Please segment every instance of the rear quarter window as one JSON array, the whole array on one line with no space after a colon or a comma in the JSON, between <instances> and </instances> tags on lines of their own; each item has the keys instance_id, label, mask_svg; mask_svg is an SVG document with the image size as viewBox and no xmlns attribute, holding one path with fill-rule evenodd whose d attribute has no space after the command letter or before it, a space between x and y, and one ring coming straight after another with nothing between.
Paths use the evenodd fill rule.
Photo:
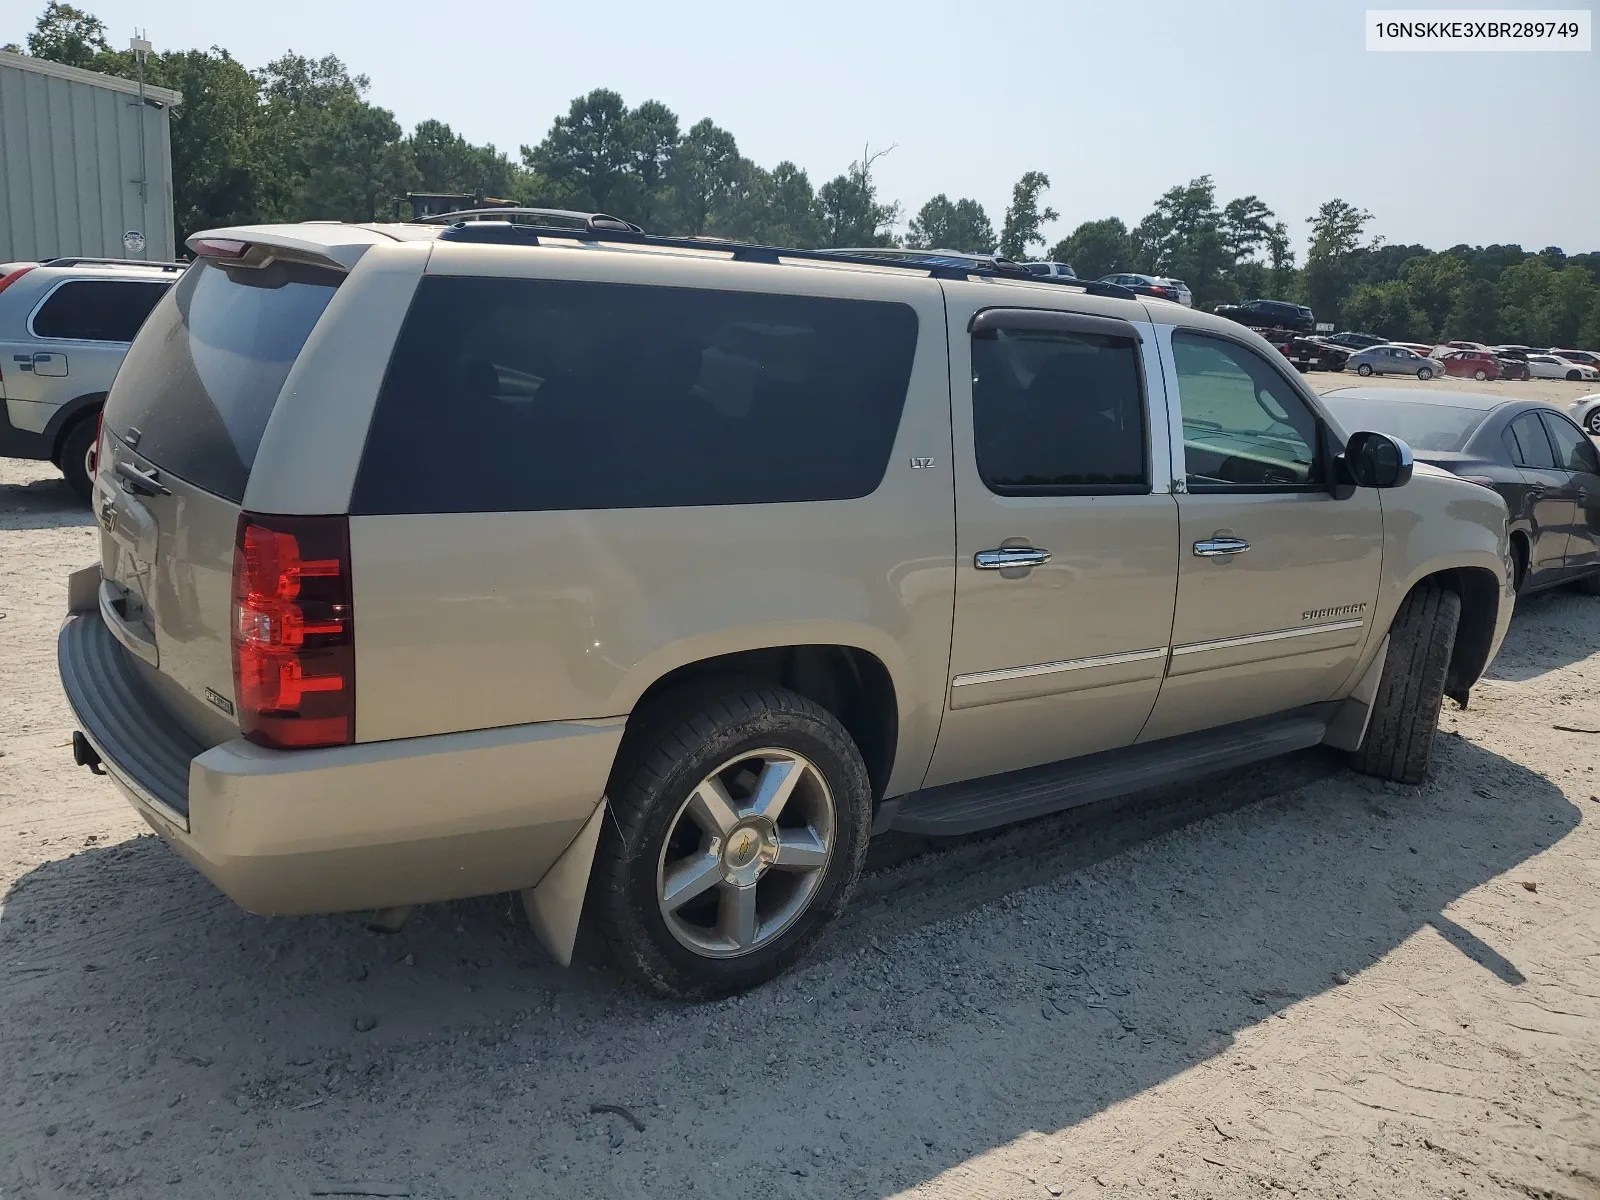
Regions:
<instances>
[{"instance_id":1,"label":"rear quarter window","mask_svg":"<svg viewBox=\"0 0 1600 1200\"><path fill-rule=\"evenodd\" d=\"M437 276L423 279L398 341L378 402L352 499L353 514L557 510L752 504L849 499L872 493L883 479L902 412L918 335L917 314L900 303L584 282Z\"/></svg>"},{"instance_id":2,"label":"rear quarter window","mask_svg":"<svg viewBox=\"0 0 1600 1200\"><path fill-rule=\"evenodd\" d=\"M123 362L106 404L105 422L114 433L126 439L130 427L139 429L138 453L161 468L205 490L237 502L241 501L261 438L289 371L343 277L337 272L281 261L261 268L223 267L202 260L190 269L150 315Z\"/></svg>"},{"instance_id":3,"label":"rear quarter window","mask_svg":"<svg viewBox=\"0 0 1600 1200\"><path fill-rule=\"evenodd\" d=\"M33 317L32 328L34 335L43 338L119 342L131 342L147 316L171 286L171 281L97 280L75 280L60 285L48 296Z\"/></svg>"}]
</instances>

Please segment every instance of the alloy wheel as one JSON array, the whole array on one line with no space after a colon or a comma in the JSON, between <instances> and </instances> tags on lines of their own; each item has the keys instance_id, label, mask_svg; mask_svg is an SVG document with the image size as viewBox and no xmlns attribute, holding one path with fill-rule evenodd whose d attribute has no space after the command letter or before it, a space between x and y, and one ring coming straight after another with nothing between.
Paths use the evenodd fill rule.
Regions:
<instances>
[{"instance_id":1,"label":"alloy wheel","mask_svg":"<svg viewBox=\"0 0 1600 1200\"><path fill-rule=\"evenodd\" d=\"M657 901L666 928L682 946L709 958L739 958L771 943L795 922L813 901L825 876L835 841L836 815L834 798L819 768L794 750L768 748L745 752L715 769L693 789L670 823L657 864Z\"/></svg>"}]
</instances>

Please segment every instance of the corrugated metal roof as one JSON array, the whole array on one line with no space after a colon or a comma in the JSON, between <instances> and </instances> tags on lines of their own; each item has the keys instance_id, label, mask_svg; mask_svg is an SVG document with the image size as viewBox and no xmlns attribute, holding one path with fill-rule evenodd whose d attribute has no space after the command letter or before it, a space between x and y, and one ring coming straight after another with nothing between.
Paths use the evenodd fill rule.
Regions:
<instances>
[{"instance_id":1,"label":"corrugated metal roof","mask_svg":"<svg viewBox=\"0 0 1600 1200\"><path fill-rule=\"evenodd\" d=\"M74 67L40 58L0 50L0 65L133 95L139 95L138 81ZM144 89L145 97L170 107L181 106L183 99L182 92L147 84Z\"/></svg>"}]
</instances>

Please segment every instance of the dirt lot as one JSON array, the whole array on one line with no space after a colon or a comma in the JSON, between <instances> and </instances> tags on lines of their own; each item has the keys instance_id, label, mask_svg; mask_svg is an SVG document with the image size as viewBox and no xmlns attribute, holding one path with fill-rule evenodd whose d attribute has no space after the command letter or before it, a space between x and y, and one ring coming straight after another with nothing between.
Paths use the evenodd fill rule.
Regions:
<instances>
[{"instance_id":1,"label":"dirt lot","mask_svg":"<svg viewBox=\"0 0 1600 1200\"><path fill-rule=\"evenodd\" d=\"M1600 599L1561 592L1529 600L1469 712L1447 711L1434 781L1420 790L1378 785L1318 751L1192 787L1126 799L955 845L882 844L848 920L803 969L747 998L695 1008L642 999L596 968L554 969L503 897L426 909L398 936L371 934L358 918L262 919L238 911L151 835L108 783L72 766L52 647L68 569L95 556L89 520L50 469L0 459L0 1197L300 1197L335 1193L450 1198L549 1196L1303 1197L1600 1197Z\"/></svg>"}]
</instances>

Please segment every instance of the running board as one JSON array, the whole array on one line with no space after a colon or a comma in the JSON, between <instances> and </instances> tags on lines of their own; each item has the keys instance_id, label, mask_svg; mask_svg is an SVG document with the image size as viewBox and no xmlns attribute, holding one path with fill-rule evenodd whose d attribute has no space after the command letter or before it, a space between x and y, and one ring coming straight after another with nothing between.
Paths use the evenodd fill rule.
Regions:
<instances>
[{"instance_id":1,"label":"running board","mask_svg":"<svg viewBox=\"0 0 1600 1200\"><path fill-rule=\"evenodd\" d=\"M887 826L893 830L927 835L946 836L962 835L1017 822L1104 799L1174 783L1311 747L1325 740L1332 706L1320 707L1099 753L1079 758L923 790L903 797Z\"/></svg>"}]
</instances>

